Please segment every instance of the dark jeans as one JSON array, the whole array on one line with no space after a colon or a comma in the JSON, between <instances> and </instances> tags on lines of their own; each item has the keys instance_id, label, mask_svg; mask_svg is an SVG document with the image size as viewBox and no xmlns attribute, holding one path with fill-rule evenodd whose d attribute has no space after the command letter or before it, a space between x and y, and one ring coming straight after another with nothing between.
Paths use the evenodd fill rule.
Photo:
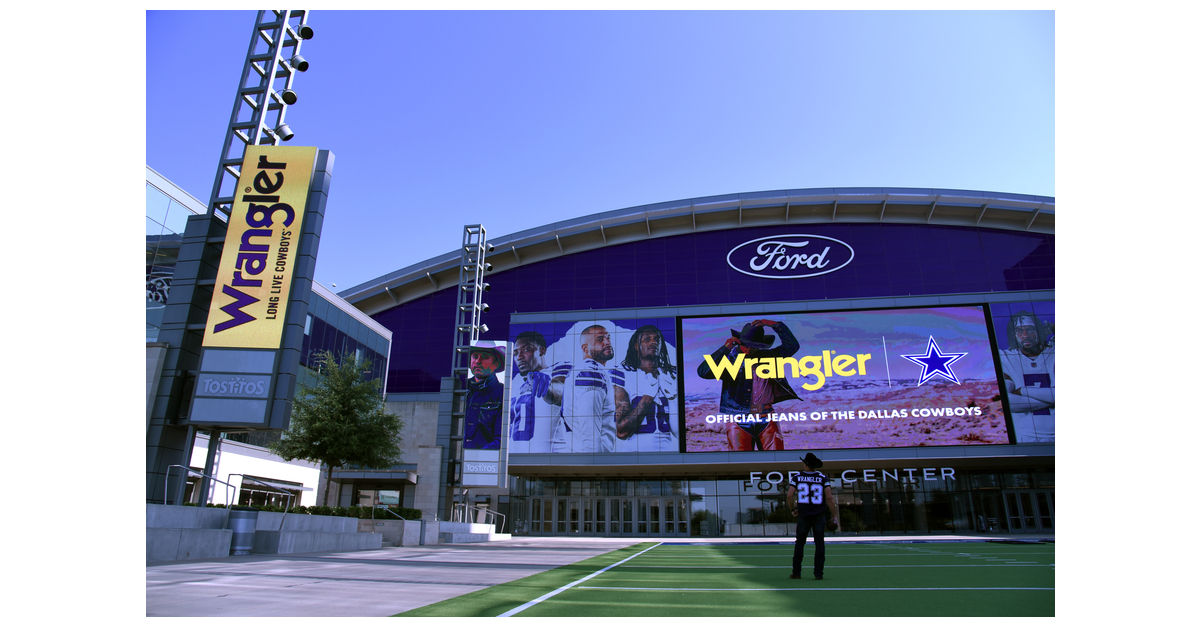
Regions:
<instances>
[{"instance_id":1,"label":"dark jeans","mask_svg":"<svg viewBox=\"0 0 1200 627\"><path fill-rule=\"evenodd\" d=\"M799 576L801 571L805 545L810 531L814 539L815 545L815 552L813 573L815 577L823 577L823 573L825 558L825 544L824 540L825 526L827 513L823 512L815 516L799 516L797 523L797 531L792 566L792 574Z\"/></svg>"}]
</instances>

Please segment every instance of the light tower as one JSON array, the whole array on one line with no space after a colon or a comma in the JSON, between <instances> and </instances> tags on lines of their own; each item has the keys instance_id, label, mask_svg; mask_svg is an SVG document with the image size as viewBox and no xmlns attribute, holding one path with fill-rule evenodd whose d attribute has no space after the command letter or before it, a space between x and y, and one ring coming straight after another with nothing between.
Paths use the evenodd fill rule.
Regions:
<instances>
[{"instance_id":1,"label":"light tower","mask_svg":"<svg viewBox=\"0 0 1200 627\"><path fill-rule=\"evenodd\" d=\"M481 225L464 225L458 291L452 369L453 383L449 456L446 481L448 490L447 510L452 506L453 500L462 484L463 475L466 396L467 388L459 386L459 382L470 378L470 351L473 344L487 328L481 321L481 314L488 311L488 305L483 302L483 293L489 291L490 287L484 280L484 275L492 266L486 262L486 255L494 248L487 243L486 229Z\"/></svg>"},{"instance_id":2,"label":"light tower","mask_svg":"<svg viewBox=\"0 0 1200 627\"><path fill-rule=\"evenodd\" d=\"M302 42L313 37L313 29L307 25L309 10L265 10L259 11L236 95L208 205L209 212L227 217L233 202L246 145L278 145L293 138L293 133L285 121L287 107L299 99L293 88L297 73L308 70L308 62L299 55Z\"/></svg>"},{"instance_id":3,"label":"light tower","mask_svg":"<svg viewBox=\"0 0 1200 627\"><path fill-rule=\"evenodd\" d=\"M302 41L313 38L313 29L307 25L309 10L270 10L258 12L225 137L206 214L188 219L159 339L168 345L164 368L156 386L147 431L147 501L160 503L168 499L180 505L185 472L176 471L170 487L166 480L173 469L188 466L197 427L189 423L189 413L205 332L205 328L230 214L247 145L277 145L294 137L285 120L287 106L298 102L294 84L297 72L307 71L308 63L299 54ZM219 447L219 428L209 428L210 441L204 474L211 476ZM315 258L319 233L306 221L305 233L312 233L308 243L297 249L297 257ZM328 177L333 157L323 150L316 176ZM309 212L324 215L324 190L314 200L310 191ZM299 285L311 280L312 262L294 276ZM279 376L294 377L293 357L279 369ZM306 305L308 289L298 289L292 299ZM208 500L207 479L203 481L197 500ZM307 308L298 306L288 309L297 316L303 316Z\"/></svg>"}]
</instances>

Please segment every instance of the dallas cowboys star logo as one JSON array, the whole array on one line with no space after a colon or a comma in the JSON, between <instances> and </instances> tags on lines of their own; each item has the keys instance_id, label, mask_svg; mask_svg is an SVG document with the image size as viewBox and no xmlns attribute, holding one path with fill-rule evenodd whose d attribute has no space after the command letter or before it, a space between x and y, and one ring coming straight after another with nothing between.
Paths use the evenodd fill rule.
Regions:
<instances>
[{"instance_id":1,"label":"dallas cowboys star logo","mask_svg":"<svg viewBox=\"0 0 1200 627\"><path fill-rule=\"evenodd\" d=\"M925 383L935 376L940 376L956 384L961 383L949 366L964 356L968 353L942 353L931 335L926 353L922 355L900 355L904 358L921 366L923 370L918 385L919 386Z\"/></svg>"}]
</instances>

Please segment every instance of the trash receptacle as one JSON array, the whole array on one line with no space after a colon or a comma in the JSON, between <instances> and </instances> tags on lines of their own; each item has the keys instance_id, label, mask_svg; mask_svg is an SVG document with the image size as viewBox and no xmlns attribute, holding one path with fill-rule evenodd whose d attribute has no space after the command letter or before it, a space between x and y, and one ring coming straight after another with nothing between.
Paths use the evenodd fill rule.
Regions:
<instances>
[{"instance_id":1,"label":"trash receptacle","mask_svg":"<svg viewBox=\"0 0 1200 627\"><path fill-rule=\"evenodd\" d=\"M249 555L254 545L254 536L257 523L258 510L246 507L235 506L230 509L227 528L233 531L230 549L230 555Z\"/></svg>"}]
</instances>

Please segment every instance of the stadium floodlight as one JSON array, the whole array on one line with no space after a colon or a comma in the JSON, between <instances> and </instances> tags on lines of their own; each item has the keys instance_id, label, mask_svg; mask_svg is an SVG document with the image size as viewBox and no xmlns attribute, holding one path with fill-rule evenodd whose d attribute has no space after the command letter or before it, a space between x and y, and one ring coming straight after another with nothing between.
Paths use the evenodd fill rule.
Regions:
<instances>
[{"instance_id":1,"label":"stadium floodlight","mask_svg":"<svg viewBox=\"0 0 1200 627\"><path fill-rule=\"evenodd\" d=\"M281 123L271 132L279 137L283 141L290 141L294 136L294 134L286 123Z\"/></svg>"},{"instance_id":2,"label":"stadium floodlight","mask_svg":"<svg viewBox=\"0 0 1200 627\"><path fill-rule=\"evenodd\" d=\"M289 64L296 70L300 72L306 72L309 66L309 62L300 55L296 54L289 60Z\"/></svg>"},{"instance_id":3,"label":"stadium floodlight","mask_svg":"<svg viewBox=\"0 0 1200 627\"><path fill-rule=\"evenodd\" d=\"M488 312L490 308L488 304L487 303L483 303L480 307L480 311L484 313Z\"/></svg>"},{"instance_id":4,"label":"stadium floodlight","mask_svg":"<svg viewBox=\"0 0 1200 627\"><path fill-rule=\"evenodd\" d=\"M308 40L312 39L314 35L314 32L312 28L306 24L302 24L297 28L297 33L301 39Z\"/></svg>"},{"instance_id":5,"label":"stadium floodlight","mask_svg":"<svg viewBox=\"0 0 1200 627\"><path fill-rule=\"evenodd\" d=\"M298 94L294 91L289 89L285 89L282 93L279 94L280 99L286 104L291 105L296 103L298 99Z\"/></svg>"},{"instance_id":6,"label":"stadium floodlight","mask_svg":"<svg viewBox=\"0 0 1200 627\"><path fill-rule=\"evenodd\" d=\"M482 333L486 333L490 330L486 324L481 324L479 328L480 332Z\"/></svg>"}]
</instances>

